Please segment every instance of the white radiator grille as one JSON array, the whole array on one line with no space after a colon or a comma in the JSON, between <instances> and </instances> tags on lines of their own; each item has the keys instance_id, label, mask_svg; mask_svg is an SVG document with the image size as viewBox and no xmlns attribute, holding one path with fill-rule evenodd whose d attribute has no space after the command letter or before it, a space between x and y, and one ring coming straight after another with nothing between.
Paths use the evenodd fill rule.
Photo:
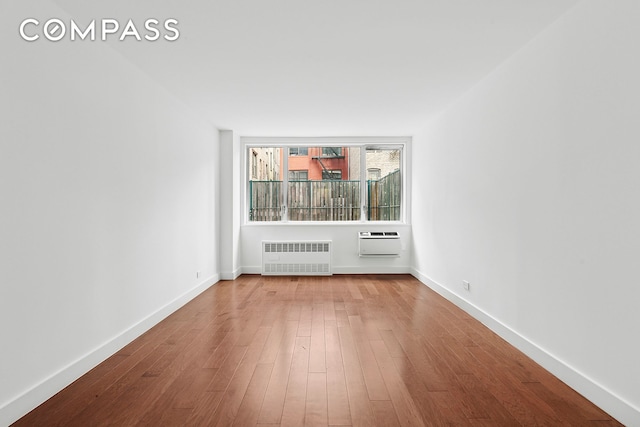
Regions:
<instances>
[{"instance_id":1,"label":"white radiator grille","mask_svg":"<svg viewBox=\"0 0 640 427\"><path fill-rule=\"evenodd\" d=\"M262 241L262 275L331 275L331 241L282 242Z\"/></svg>"},{"instance_id":2,"label":"white radiator grille","mask_svg":"<svg viewBox=\"0 0 640 427\"><path fill-rule=\"evenodd\" d=\"M288 252L300 253L301 252L329 252L329 242L322 243L314 242L313 243L309 242L290 242L268 243L265 242L264 248L265 252L279 253Z\"/></svg>"},{"instance_id":3,"label":"white radiator grille","mask_svg":"<svg viewBox=\"0 0 640 427\"><path fill-rule=\"evenodd\" d=\"M322 264L301 264L297 263L293 264L279 263L266 263L264 274L312 274L316 273L321 274L329 274L329 265L324 263Z\"/></svg>"}]
</instances>

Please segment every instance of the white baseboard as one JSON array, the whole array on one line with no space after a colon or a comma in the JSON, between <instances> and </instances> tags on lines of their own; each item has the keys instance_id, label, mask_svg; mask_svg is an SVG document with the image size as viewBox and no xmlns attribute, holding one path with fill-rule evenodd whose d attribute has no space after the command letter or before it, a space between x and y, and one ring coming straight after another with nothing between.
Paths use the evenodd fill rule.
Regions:
<instances>
[{"instance_id":1,"label":"white baseboard","mask_svg":"<svg viewBox=\"0 0 640 427\"><path fill-rule=\"evenodd\" d=\"M337 267L333 266L333 274L412 274L410 268L406 266L347 266ZM242 267L242 272L246 274L261 274L261 266L253 266L249 267Z\"/></svg>"},{"instance_id":2,"label":"white baseboard","mask_svg":"<svg viewBox=\"0 0 640 427\"><path fill-rule=\"evenodd\" d=\"M220 280L234 280L240 276L244 272L242 267L238 267L237 269L231 272L221 272L220 275Z\"/></svg>"},{"instance_id":3,"label":"white baseboard","mask_svg":"<svg viewBox=\"0 0 640 427\"><path fill-rule=\"evenodd\" d=\"M220 280L217 274L210 277L164 306L158 309L143 319L88 353L67 365L27 391L6 403L0 407L0 426L10 425L99 364L144 333Z\"/></svg>"},{"instance_id":4,"label":"white baseboard","mask_svg":"<svg viewBox=\"0 0 640 427\"><path fill-rule=\"evenodd\" d=\"M243 274L261 274L261 266L257 266L249 267L244 266L242 269Z\"/></svg>"},{"instance_id":5,"label":"white baseboard","mask_svg":"<svg viewBox=\"0 0 640 427\"><path fill-rule=\"evenodd\" d=\"M411 269L407 266L386 266L382 265L380 266L351 266L333 267L333 273L336 274L411 274Z\"/></svg>"},{"instance_id":6,"label":"white baseboard","mask_svg":"<svg viewBox=\"0 0 640 427\"><path fill-rule=\"evenodd\" d=\"M411 269L411 274L424 284L469 314L543 367L596 405L627 426L640 427L640 410L631 404L553 355L527 338L454 292L433 280L423 273L415 269Z\"/></svg>"}]
</instances>

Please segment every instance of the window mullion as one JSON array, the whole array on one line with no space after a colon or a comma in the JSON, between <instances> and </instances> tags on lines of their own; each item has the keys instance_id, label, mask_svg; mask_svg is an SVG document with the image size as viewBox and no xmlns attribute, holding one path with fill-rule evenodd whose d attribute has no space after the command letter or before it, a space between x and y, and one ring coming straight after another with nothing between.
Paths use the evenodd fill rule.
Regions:
<instances>
[{"instance_id":1,"label":"window mullion","mask_svg":"<svg viewBox=\"0 0 640 427\"><path fill-rule=\"evenodd\" d=\"M288 163L289 151L289 147L285 146L281 148L282 156L283 171L282 182L282 204L282 211L281 222L288 222L288 178L289 170Z\"/></svg>"},{"instance_id":2,"label":"window mullion","mask_svg":"<svg viewBox=\"0 0 640 427\"><path fill-rule=\"evenodd\" d=\"M366 198L366 148L368 147L364 146L360 146L360 183L361 217L361 221L368 221L367 215L366 204L367 203Z\"/></svg>"}]
</instances>

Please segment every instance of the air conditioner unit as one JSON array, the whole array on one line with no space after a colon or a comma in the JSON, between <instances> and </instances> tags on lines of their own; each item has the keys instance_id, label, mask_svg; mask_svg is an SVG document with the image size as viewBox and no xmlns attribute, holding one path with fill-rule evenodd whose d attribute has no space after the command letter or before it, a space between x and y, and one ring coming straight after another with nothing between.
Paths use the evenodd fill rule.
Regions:
<instances>
[{"instance_id":1,"label":"air conditioner unit","mask_svg":"<svg viewBox=\"0 0 640 427\"><path fill-rule=\"evenodd\" d=\"M369 232L358 232L359 244L359 256L363 257L372 256L399 256L401 249L401 242L399 233L394 231L390 232L369 231Z\"/></svg>"},{"instance_id":2,"label":"air conditioner unit","mask_svg":"<svg viewBox=\"0 0 640 427\"><path fill-rule=\"evenodd\" d=\"M331 275L331 241L262 241L262 275Z\"/></svg>"}]
</instances>

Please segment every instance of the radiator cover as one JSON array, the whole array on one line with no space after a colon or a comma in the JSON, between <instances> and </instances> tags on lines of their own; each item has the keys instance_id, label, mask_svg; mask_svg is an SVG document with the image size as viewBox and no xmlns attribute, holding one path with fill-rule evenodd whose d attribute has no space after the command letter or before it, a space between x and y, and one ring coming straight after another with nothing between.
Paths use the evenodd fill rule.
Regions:
<instances>
[{"instance_id":1,"label":"radiator cover","mask_svg":"<svg viewBox=\"0 0 640 427\"><path fill-rule=\"evenodd\" d=\"M262 275L332 275L331 262L331 241L262 241Z\"/></svg>"}]
</instances>

